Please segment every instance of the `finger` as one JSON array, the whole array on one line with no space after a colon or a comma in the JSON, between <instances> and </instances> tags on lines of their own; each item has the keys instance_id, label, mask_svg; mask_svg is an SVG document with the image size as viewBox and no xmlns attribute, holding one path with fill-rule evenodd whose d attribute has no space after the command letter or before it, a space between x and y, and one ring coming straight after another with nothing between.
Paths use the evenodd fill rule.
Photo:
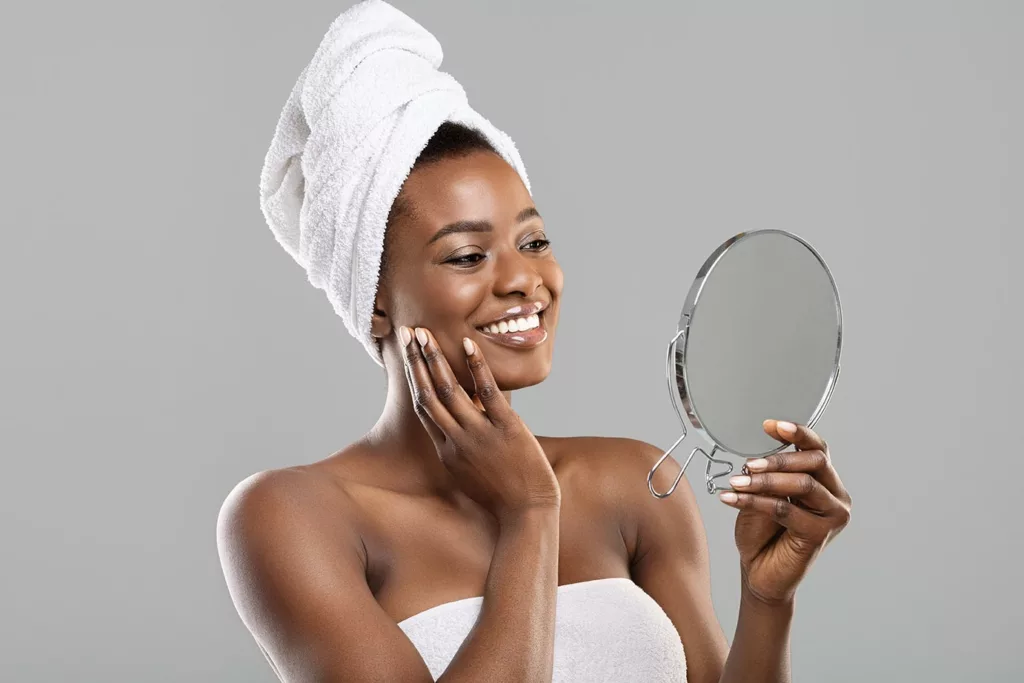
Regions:
<instances>
[{"instance_id":1,"label":"finger","mask_svg":"<svg viewBox=\"0 0 1024 683\"><path fill-rule=\"evenodd\" d=\"M474 406L472 401L455 376L436 339L428 329L417 327L415 332L421 347L423 356L434 385L435 392L440 402L464 429L480 420L480 411Z\"/></svg>"},{"instance_id":2,"label":"finger","mask_svg":"<svg viewBox=\"0 0 1024 683\"><path fill-rule=\"evenodd\" d=\"M445 442L447 437L425 412L422 412L416 407L415 398L413 398L414 409L417 415L435 446L440 448ZM415 396L415 383L408 364L403 362L403 366L408 386L412 395Z\"/></svg>"},{"instance_id":3,"label":"finger","mask_svg":"<svg viewBox=\"0 0 1024 683\"><path fill-rule=\"evenodd\" d=\"M807 472L769 472L747 476L737 476L730 478L730 484L738 491L798 500L803 508L825 515L836 515L843 507L842 503L811 474Z\"/></svg>"},{"instance_id":4,"label":"finger","mask_svg":"<svg viewBox=\"0 0 1024 683\"><path fill-rule=\"evenodd\" d=\"M784 443L795 445L798 450L819 450L826 451L827 447L824 440L820 436L807 426L779 420L770 419L764 421L763 427L770 436Z\"/></svg>"},{"instance_id":5,"label":"finger","mask_svg":"<svg viewBox=\"0 0 1024 683\"><path fill-rule=\"evenodd\" d=\"M409 328L403 326L401 334L408 341L404 349L404 357L414 408L427 430L436 443L444 443L448 434L454 434L459 429L459 425L437 398L432 379L416 339Z\"/></svg>"},{"instance_id":6,"label":"finger","mask_svg":"<svg viewBox=\"0 0 1024 683\"><path fill-rule=\"evenodd\" d=\"M827 539L832 525L829 520L802 508L784 498L748 493L734 492L735 500L730 499L727 492L720 495L724 503L741 510L748 510L765 515L797 536L819 543Z\"/></svg>"},{"instance_id":7,"label":"finger","mask_svg":"<svg viewBox=\"0 0 1024 683\"><path fill-rule=\"evenodd\" d=\"M787 451L748 461L743 468L743 474L749 474L763 472L808 472L839 500L845 503L849 508L850 498L837 473L827 452L823 450L804 450L800 451Z\"/></svg>"},{"instance_id":8,"label":"finger","mask_svg":"<svg viewBox=\"0 0 1024 683\"><path fill-rule=\"evenodd\" d=\"M468 342L468 348L472 349L472 353L467 354L467 363L474 382L475 392L488 418L495 423L503 423L509 420L510 407L497 385L479 346L465 337L464 344Z\"/></svg>"}]
</instances>

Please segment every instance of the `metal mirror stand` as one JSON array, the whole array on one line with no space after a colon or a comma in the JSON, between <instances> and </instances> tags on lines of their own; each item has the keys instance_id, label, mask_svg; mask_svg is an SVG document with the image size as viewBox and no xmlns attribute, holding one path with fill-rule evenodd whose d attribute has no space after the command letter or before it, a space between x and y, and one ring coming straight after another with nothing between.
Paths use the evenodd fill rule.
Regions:
<instances>
[{"instance_id":1,"label":"metal mirror stand","mask_svg":"<svg viewBox=\"0 0 1024 683\"><path fill-rule=\"evenodd\" d=\"M657 470L687 435L686 421L679 410L678 401L679 388L676 383L682 369L678 368L679 372L674 372L672 360L679 338L687 332L689 325L689 315L684 315L685 323L668 344L666 359L666 378L671 402L683 429L683 433L675 442L659 459L647 476L648 487L653 496L660 499L671 495L677 487L694 455L699 452L704 455L707 460L705 472L705 481L708 494L713 494L723 491L735 491L730 487L719 487L715 481L732 474L734 467L732 462L712 457L721 449L716 443L709 454L698 446L692 449L669 490L663 493L657 492L653 486L653 478ZM833 390L838 381L841 365L837 363L834 374L829 384L823 400L807 425L811 428L827 406ZM725 469L712 474L712 463L723 465ZM677 362L681 367L682 361L677 356ZM785 445L780 445L777 450L785 449Z\"/></svg>"},{"instance_id":2,"label":"metal mirror stand","mask_svg":"<svg viewBox=\"0 0 1024 683\"><path fill-rule=\"evenodd\" d=\"M693 448L675 479L670 489L664 493L660 493L655 490L653 484L653 478L657 470L687 435L686 421L679 410L677 394L678 390L675 381L676 373L674 373L672 361L677 341L688 329L689 315L685 316L687 324L682 327L670 341L667 348L666 367L666 378L671 401L684 432L676 441L659 459L648 475L647 481L650 492L657 498L665 498L674 492L694 455L699 452L705 456L707 460L705 474L706 486L709 493L714 494L719 491L732 489L718 487L715 480L731 474L733 470L733 464L727 460L717 459L713 457L719 449L716 444L712 449L710 454L706 453L700 446ZM712 475L712 463L719 463L727 468Z\"/></svg>"}]
</instances>

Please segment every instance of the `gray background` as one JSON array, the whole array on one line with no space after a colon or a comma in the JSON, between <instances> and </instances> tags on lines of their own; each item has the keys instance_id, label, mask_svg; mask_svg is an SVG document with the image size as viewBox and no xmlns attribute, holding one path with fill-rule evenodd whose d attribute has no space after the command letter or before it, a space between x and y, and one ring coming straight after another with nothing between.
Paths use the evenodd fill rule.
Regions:
<instances>
[{"instance_id":1,"label":"gray background","mask_svg":"<svg viewBox=\"0 0 1024 683\"><path fill-rule=\"evenodd\" d=\"M567 280L553 373L547 382L516 395L513 404L536 433L628 435L668 447L679 432L663 386L663 354L692 274L720 242L740 229L788 228L810 240L832 267L842 293L846 328L842 378L819 427L856 502L853 523L821 557L800 589L792 639L795 681L998 681L1022 675L1019 496L1021 377L1019 260L1024 202L1024 5L1014 2L634 2L395 2L436 34L447 52L444 67L464 83L472 104L517 141ZM0 381L0 536L3 540L0 623L3 679L22 681L273 681L273 674L234 611L217 560L214 523L220 504L234 484L255 471L318 460L351 442L374 422L384 396L380 372L273 238L258 209L258 174L275 122L295 79L346 2L179 2L14 3L0 18L3 120ZM698 491L710 543L716 608L731 639L737 613L738 575L731 508ZM780 306L779 325L795 322Z\"/></svg>"}]
</instances>

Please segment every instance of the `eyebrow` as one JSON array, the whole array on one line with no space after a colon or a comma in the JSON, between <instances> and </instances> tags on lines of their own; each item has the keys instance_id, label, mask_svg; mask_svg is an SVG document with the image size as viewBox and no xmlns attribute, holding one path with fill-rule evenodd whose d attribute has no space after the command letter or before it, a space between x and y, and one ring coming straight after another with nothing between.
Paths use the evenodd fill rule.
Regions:
<instances>
[{"instance_id":1,"label":"eyebrow","mask_svg":"<svg viewBox=\"0 0 1024 683\"><path fill-rule=\"evenodd\" d=\"M470 232L492 232L494 227L493 224L486 220L468 221L459 221L446 225L436 232L430 239L427 244L428 246L440 239L450 234ZM518 213L515 219L516 224L521 223L532 217L541 217L538 211L535 207L531 206L524 209Z\"/></svg>"}]
</instances>

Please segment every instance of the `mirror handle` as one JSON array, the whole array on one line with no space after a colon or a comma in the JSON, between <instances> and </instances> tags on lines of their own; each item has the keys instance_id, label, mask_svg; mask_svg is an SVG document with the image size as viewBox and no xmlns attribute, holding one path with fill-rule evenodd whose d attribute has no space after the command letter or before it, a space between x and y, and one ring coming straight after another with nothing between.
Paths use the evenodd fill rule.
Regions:
<instances>
[{"instance_id":1,"label":"mirror handle","mask_svg":"<svg viewBox=\"0 0 1024 683\"><path fill-rule=\"evenodd\" d=\"M727 460L717 459L712 456L719 450L717 444L712 450L710 455L698 446L692 449L670 488L665 493L660 493L655 490L653 484L653 478L657 470L687 435L686 423L679 409L673 370L674 349L679 338L686 332L687 326L683 326L669 342L666 354L666 378L671 402L683 429L683 433L668 450L664 452L647 476L648 488L653 496L660 499L665 498L673 493L684 475L686 469L697 452L703 454L707 460L706 473L705 477L707 489L710 494L733 489L720 488L716 485L715 480L728 475L733 471L733 464ZM728 468L714 474L711 473L712 462L724 465Z\"/></svg>"},{"instance_id":2,"label":"mirror handle","mask_svg":"<svg viewBox=\"0 0 1024 683\"><path fill-rule=\"evenodd\" d=\"M729 488L723 488L716 485L715 480L728 476L732 473L734 467L733 463L727 460L712 458L718 449L717 444L712 450L711 455L705 454L707 458L706 473L706 482L708 493L713 495L718 492L725 491L732 491L735 489ZM727 467L720 472L713 474L711 472L712 462L721 464Z\"/></svg>"},{"instance_id":3,"label":"mirror handle","mask_svg":"<svg viewBox=\"0 0 1024 683\"><path fill-rule=\"evenodd\" d=\"M673 493L684 474L686 469L693 457L698 451L708 457L700 447L695 447L690 453L669 490L664 493L657 492L653 486L653 478L658 468L669 456L687 435L686 423L682 416L677 403L676 390L672 368L674 350L677 340L686 332L686 325L670 340L667 348L666 363L666 376L670 399L683 428L683 433L669 449L662 455L654 466L649 472L647 478L648 487L653 496L657 498L665 498Z\"/></svg>"}]
</instances>

